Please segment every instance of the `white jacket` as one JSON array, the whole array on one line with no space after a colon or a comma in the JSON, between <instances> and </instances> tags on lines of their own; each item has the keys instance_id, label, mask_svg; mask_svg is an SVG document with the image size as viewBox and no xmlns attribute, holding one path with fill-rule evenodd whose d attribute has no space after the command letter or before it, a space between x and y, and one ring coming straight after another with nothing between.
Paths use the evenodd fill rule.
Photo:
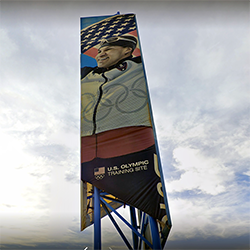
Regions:
<instances>
[{"instance_id":1,"label":"white jacket","mask_svg":"<svg viewBox=\"0 0 250 250\"><path fill-rule=\"evenodd\" d=\"M125 60L120 67L117 67L103 73L96 73L93 70L82 79L81 84L81 136L87 136L114 129L119 128L133 126L152 126L150 116L148 102L148 96L145 79L142 63L138 63L132 60Z\"/></svg>"}]
</instances>

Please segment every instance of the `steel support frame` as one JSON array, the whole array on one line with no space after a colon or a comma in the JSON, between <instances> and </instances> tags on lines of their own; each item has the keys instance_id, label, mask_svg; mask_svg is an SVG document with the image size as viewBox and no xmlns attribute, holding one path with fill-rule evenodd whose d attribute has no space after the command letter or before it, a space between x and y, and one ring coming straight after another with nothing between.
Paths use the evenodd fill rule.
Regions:
<instances>
[{"instance_id":1,"label":"steel support frame","mask_svg":"<svg viewBox=\"0 0 250 250\"><path fill-rule=\"evenodd\" d=\"M110 219L113 224L117 230L127 247L131 250L131 249L140 250L142 246L142 242L145 242L151 249L155 249L160 250L162 249L158 227L156 220L150 216L140 211L141 216L140 221L140 231L139 228L135 212L135 208L130 206L130 210L131 224L116 211L112 206L107 203L104 199L109 199L109 197L106 197L104 192L103 195L98 188L94 186L94 250L101 250L101 205L106 212ZM124 234L118 225L111 213L112 212L128 226L132 230L133 248L132 247ZM152 243L147 240L143 235L145 232L146 225L150 225L150 230L152 239Z\"/></svg>"}]
</instances>

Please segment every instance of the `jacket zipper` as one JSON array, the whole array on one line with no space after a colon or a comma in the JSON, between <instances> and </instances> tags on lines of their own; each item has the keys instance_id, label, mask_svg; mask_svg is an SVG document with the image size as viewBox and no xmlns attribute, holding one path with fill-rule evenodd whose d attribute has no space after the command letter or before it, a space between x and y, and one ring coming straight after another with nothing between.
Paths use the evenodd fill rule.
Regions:
<instances>
[{"instance_id":1,"label":"jacket zipper","mask_svg":"<svg viewBox=\"0 0 250 250\"><path fill-rule=\"evenodd\" d=\"M93 130L92 134L93 136L96 132L97 126L96 122L97 110L101 100L103 93L102 85L103 86L106 82L107 84L108 79L104 74L104 73L103 71L102 76L105 80L105 82L100 85L99 88L99 96L96 104L94 109L93 116Z\"/></svg>"}]
</instances>

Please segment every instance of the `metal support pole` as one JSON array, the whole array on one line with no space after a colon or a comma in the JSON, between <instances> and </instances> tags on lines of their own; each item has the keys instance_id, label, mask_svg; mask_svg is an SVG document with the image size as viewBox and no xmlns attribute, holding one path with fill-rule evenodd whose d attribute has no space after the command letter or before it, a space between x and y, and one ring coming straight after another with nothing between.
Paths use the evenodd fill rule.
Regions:
<instances>
[{"instance_id":1,"label":"metal support pole","mask_svg":"<svg viewBox=\"0 0 250 250\"><path fill-rule=\"evenodd\" d=\"M101 201L103 207L110 219L113 224L122 238L125 244L127 245L128 249L133 250L133 249L130 244L126 237L120 228L111 214L105 204Z\"/></svg>"},{"instance_id":2,"label":"metal support pole","mask_svg":"<svg viewBox=\"0 0 250 250\"><path fill-rule=\"evenodd\" d=\"M101 250L101 225L100 208L100 190L96 187L94 187L94 249L97 250Z\"/></svg>"},{"instance_id":3,"label":"metal support pole","mask_svg":"<svg viewBox=\"0 0 250 250\"><path fill-rule=\"evenodd\" d=\"M161 250L162 248L160 238L158 227L156 220L150 216L149 217L149 218L151 233L153 244L153 249L157 250Z\"/></svg>"},{"instance_id":4,"label":"metal support pole","mask_svg":"<svg viewBox=\"0 0 250 250\"><path fill-rule=\"evenodd\" d=\"M130 205L130 210L131 222L132 226L137 230L137 224L136 215L135 208L131 206ZM132 230L133 244L135 250L138 249L138 244L139 242L138 237Z\"/></svg>"},{"instance_id":5,"label":"metal support pole","mask_svg":"<svg viewBox=\"0 0 250 250\"><path fill-rule=\"evenodd\" d=\"M148 214L147 216L145 212L141 212L140 210L140 232L143 236L144 235L146 228L148 224ZM142 245L142 240L141 237L139 241L139 245L138 249L141 249Z\"/></svg>"}]
</instances>

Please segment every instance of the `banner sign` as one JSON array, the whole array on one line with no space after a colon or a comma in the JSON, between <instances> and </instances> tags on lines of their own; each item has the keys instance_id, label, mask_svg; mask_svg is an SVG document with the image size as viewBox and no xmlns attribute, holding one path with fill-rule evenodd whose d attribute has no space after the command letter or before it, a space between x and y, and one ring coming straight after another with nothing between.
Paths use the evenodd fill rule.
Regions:
<instances>
[{"instance_id":1,"label":"banner sign","mask_svg":"<svg viewBox=\"0 0 250 250\"><path fill-rule=\"evenodd\" d=\"M142 61L135 16L134 14L81 18L81 169L82 191L82 229L92 223L90 217L92 213L90 200L92 185L106 192L127 204L132 206L148 214L165 225L169 224L168 208L160 163L152 117L148 91L143 63ZM113 201L112 206L116 208L122 205Z\"/></svg>"}]
</instances>

